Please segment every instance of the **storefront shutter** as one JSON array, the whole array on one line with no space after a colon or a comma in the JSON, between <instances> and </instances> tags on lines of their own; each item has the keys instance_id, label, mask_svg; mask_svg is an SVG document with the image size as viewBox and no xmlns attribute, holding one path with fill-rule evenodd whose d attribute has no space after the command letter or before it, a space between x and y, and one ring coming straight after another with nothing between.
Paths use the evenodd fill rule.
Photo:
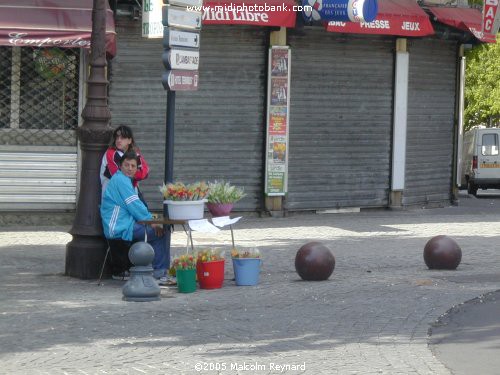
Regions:
<instances>
[{"instance_id":1,"label":"storefront shutter","mask_svg":"<svg viewBox=\"0 0 500 375\"><path fill-rule=\"evenodd\" d=\"M407 205L424 204L450 201L453 153L453 132L455 101L456 67L456 44L452 42L433 40L412 40L409 46L410 57L408 107L408 123L406 161L406 174L403 204Z\"/></svg>"},{"instance_id":2,"label":"storefront shutter","mask_svg":"<svg viewBox=\"0 0 500 375\"><path fill-rule=\"evenodd\" d=\"M174 167L174 179L186 182L202 180L226 179L237 185L245 188L247 196L235 206L236 210L259 210L262 204L263 189L262 176L265 117L265 104L267 56L265 28L215 25L203 27L201 35L200 70L200 82L198 92L176 92ZM163 48L159 39L149 40L141 38L140 23L119 19L117 23L118 53L113 62L110 98L113 126L128 125L133 129L137 141L151 168L150 177L140 185L152 209L161 209L161 198L158 188L162 183L164 174L166 94L161 84L161 75L164 70L161 60Z\"/></svg>"},{"instance_id":3,"label":"storefront shutter","mask_svg":"<svg viewBox=\"0 0 500 375\"><path fill-rule=\"evenodd\" d=\"M361 207L384 206L388 205L392 115L393 50L394 43L393 38L344 36L326 32L322 29L306 27L301 33L290 34L289 43L292 49L292 61L289 168L289 191L286 201L286 208L290 210L301 209L323 209L345 207Z\"/></svg>"}]
</instances>

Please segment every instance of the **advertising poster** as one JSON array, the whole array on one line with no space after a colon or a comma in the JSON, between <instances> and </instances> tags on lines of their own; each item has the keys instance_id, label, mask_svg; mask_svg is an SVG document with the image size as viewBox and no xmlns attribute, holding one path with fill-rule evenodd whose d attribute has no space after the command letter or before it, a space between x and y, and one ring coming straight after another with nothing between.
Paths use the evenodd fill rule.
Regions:
<instances>
[{"instance_id":1,"label":"advertising poster","mask_svg":"<svg viewBox=\"0 0 500 375\"><path fill-rule=\"evenodd\" d=\"M269 119L269 135L286 135L287 121L287 107L285 106L281 107L277 106L272 106L269 111L270 112Z\"/></svg>"},{"instance_id":2,"label":"advertising poster","mask_svg":"<svg viewBox=\"0 0 500 375\"><path fill-rule=\"evenodd\" d=\"M269 196L281 196L286 194L287 190L288 160L288 126L290 102L289 94L290 80L290 49L285 46L281 47L271 47L269 54L268 98L267 109L267 131L266 154L266 174L265 193Z\"/></svg>"},{"instance_id":3,"label":"advertising poster","mask_svg":"<svg viewBox=\"0 0 500 375\"><path fill-rule=\"evenodd\" d=\"M279 78L271 77L271 106L283 106L287 105L288 93L288 80L285 78Z\"/></svg>"}]
</instances>

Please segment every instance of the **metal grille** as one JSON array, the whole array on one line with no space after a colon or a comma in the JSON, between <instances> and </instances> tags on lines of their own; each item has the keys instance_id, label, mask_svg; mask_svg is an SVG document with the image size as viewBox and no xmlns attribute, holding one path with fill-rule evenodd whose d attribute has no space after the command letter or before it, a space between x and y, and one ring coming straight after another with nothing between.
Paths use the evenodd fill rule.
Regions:
<instances>
[{"instance_id":1,"label":"metal grille","mask_svg":"<svg viewBox=\"0 0 500 375\"><path fill-rule=\"evenodd\" d=\"M0 145L58 145L71 146L76 145L76 130L79 118L79 95L80 49L0 47Z\"/></svg>"}]
</instances>

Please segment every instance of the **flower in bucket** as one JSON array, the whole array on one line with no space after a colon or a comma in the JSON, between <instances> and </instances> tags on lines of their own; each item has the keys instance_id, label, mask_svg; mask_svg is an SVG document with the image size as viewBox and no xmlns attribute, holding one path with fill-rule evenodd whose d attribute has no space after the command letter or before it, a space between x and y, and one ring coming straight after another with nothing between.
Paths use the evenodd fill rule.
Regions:
<instances>
[{"instance_id":1,"label":"flower in bucket","mask_svg":"<svg viewBox=\"0 0 500 375\"><path fill-rule=\"evenodd\" d=\"M208 186L209 188L209 192L207 197L208 203L216 203L221 204L234 203L246 196L244 189L230 184L230 183L223 180L217 181L209 182Z\"/></svg>"},{"instance_id":2,"label":"flower in bucket","mask_svg":"<svg viewBox=\"0 0 500 375\"><path fill-rule=\"evenodd\" d=\"M160 189L163 195L165 200L178 201L193 201L200 200L204 199L207 195L209 190L209 186L203 181L189 184L185 184L181 182L172 183L164 184Z\"/></svg>"},{"instance_id":3,"label":"flower in bucket","mask_svg":"<svg viewBox=\"0 0 500 375\"><path fill-rule=\"evenodd\" d=\"M189 270L196 269L196 257L191 254L185 254L175 258L174 259L172 263L172 269L173 267L176 271L179 270Z\"/></svg>"},{"instance_id":4,"label":"flower in bucket","mask_svg":"<svg viewBox=\"0 0 500 375\"><path fill-rule=\"evenodd\" d=\"M197 253L197 262L207 262L224 260L224 252L219 249L204 249L206 250L202 250Z\"/></svg>"},{"instance_id":5,"label":"flower in bucket","mask_svg":"<svg viewBox=\"0 0 500 375\"><path fill-rule=\"evenodd\" d=\"M258 249L256 248L247 249L243 249L239 250L235 248L231 249L231 254L232 258L260 258L260 253Z\"/></svg>"}]
</instances>

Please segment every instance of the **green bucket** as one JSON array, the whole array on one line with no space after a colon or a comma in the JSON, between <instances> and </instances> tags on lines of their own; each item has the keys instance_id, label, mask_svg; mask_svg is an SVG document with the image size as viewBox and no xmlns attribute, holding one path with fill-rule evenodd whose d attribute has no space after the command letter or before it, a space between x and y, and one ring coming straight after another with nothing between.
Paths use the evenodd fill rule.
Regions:
<instances>
[{"instance_id":1,"label":"green bucket","mask_svg":"<svg viewBox=\"0 0 500 375\"><path fill-rule=\"evenodd\" d=\"M181 293L190 293L195 292L197 287L196 282L196 269L190 269L184 270L180 269L176 271L178 291Z\"/></svg>"}]
</instances>

